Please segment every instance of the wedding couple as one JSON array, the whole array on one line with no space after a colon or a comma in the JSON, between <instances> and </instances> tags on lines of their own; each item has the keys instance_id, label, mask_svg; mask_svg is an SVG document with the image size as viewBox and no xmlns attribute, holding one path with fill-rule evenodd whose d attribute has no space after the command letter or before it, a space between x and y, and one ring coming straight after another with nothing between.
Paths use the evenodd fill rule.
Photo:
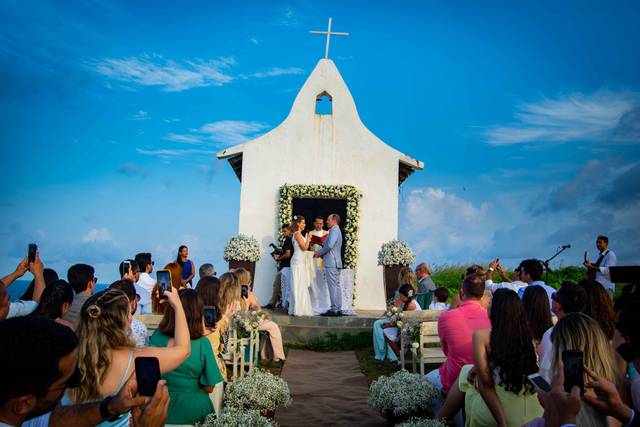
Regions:
<instances>
[{"instance_id":1,"label":"wedding couple","mask_svg":"<svg viewBox=\"0 0 640 427\"><path fill-rule=\"evenodd\" d=\"M292 238L294 250L290 263L291 277L291 285L289 314L296 316L314 316L311 292L316 283L316 264L313 259L322 257L331 306L329 310L320 315L327 316L340 316L342 291L340 285L340 270L342 266L341 250L342 246L342 235L339 225L341 219L338 214L331 214L327 219L329 231L322 248L315 252L309 251L311 235L303 236L302 234L306 226L305 218L301 216L294 216L291 228L293 232Z\"/></svg>"}]
</instances>

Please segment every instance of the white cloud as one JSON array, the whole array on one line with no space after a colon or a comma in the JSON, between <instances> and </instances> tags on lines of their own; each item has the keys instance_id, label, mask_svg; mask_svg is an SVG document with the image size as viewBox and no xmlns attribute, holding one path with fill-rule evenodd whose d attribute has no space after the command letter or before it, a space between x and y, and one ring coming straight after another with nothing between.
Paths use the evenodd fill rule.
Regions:
<instances>
[{"instance_id":1,"label":"white cloud","mask_svg":"<svg viewBox=\"0 0 640 427\"><path fill-rule=\"evenodd\" d=\"M283 26L293 27L297 27L299 25L299 21L296 12L290 7L288 6L281 9L279 18L278 23Z\"/></svg>"},{"instance_id":2,"label":"white cloud","mask_svg":"<svg viewBox=\"0 0 640 427\"><path fill-rule=\"evenodd\" d=\"M205 124L201 127L189 130L189 133L183 134L170 133L163 139L197 145L208 145L218 147L233 145L241 143L258 136L264 131L270 127L268 124L253 121L231 120L223 120Z\"/></svg>"},{"instance_id":3,"label":"white cloud","mask_svg":"<svg viewBox=\"0 0 640 427\"><path fill-rule=\"evenodd\" d=\"M259 42L256 37L251 37L249 40L251 44L258 45L259 43Z\"/></svg>"},{"instance_id":4,"label":"white cloud","mask_svg":"<svg viewBox=\"0 0 640 427\"><path fill-rule=\"evenodd\" d=\"M634 92L614 92L602 90L590 95L575 93L555 99L545 98L538 102L518 104L514 123L491 127L485 134L486 142L492 145L509 145L536 142L551 142L562 143L572 141L613 140L631 142L640 142L640 135L638 131L638 108L640 108L640 97Z\"/></svg>"},{"instance_id":5,"label":"white cloud","mask_svg":"<svg viewBox=\"0 0 640 427\"><path fill-rule=\"evenodd\" d=\"M459 260L465 256L470 260L476 260L478 255L491 246L494 229L494 221L487 203L476 205L464 199L436 188L413 189L401 204L400 210L403 214L401 220L401 232L411 244L417 254L437 263L444 263L454 259Z\"/></svg>"},{"instance_id":6,"label":"white cloud","mask_svg":"<svg viewBox=\"0 0 640 427\"><path fill-rule=\"evenodd\" d=\"M150 117L147 111L141 110L139 110L132 118L132 120L146 120L150 119Z\"/></svg>"},{"instance_id":7,"label":"white cloud","mask_svg":"<svg viewBox=\"0 0 640 427\"><path fill-rule=\"evenodd\" d=\"M252 73L236 74L232 73L232 69L236 64L234 57L223 57L207 60L197 59L180 62L165 58L161 55L155 54L144 54L139 56L121 59L115 58L107 58L95 64L95 69L99 74L124 83L132 83L144 86L159 86L163 91L172 92L178 92L198 87L221 86L232 82L237 79L261 78L303 73L303 69L296 67L282 68L276 67L266 71L260 71Z\"/></svg>"},{"instance_id":8,"label":"white cloud","mask_svg":"<svg viewBox=\"0 0 640 427\"><path fill-rule=\"evenodd\" d=\"M122 82L139 84L146 86L161 86L163 91L181 91L197 87L212 86L220 86L232 81L233 77L225 72L236 62L233 58L221 58L205 61L200 60L188 61L182 64L172 60L165 59L160 55L155 54L151 55L144 54L139 56L122 59L108 58L98 63L96 67L97 72L108 77Z\"/></svg>"},{"instance_id":9,"label":"white cloud","mask_svg":"<svg viewBox=\"0 0 640 427\"><path fill-rule=\"evenodd\" d=\"M114 242L110 232L107 228L93 228L86 233L82 238L82 242L85 243L111 242Z\"/></svg>"}]
</instances>

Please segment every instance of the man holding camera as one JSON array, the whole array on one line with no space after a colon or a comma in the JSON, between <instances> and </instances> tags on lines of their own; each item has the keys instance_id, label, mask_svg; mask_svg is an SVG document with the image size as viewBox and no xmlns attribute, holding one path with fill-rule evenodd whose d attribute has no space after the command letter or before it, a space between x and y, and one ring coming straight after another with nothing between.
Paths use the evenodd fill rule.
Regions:
<instances>
[{"instance_id":1,"label":"man holding camera","mask_svg":"<svg viewBox=\"0 0 640 427\"><path fill-rule=\"evenodd\" d=\"M273 293L269 302L264 308L271 309L279 305L285 308L288 306L289 300L289 294L291 285L290 260L293 253L293 244L291 238L292 234L288 226L286 225L282 227L282 233L285 238L281 254L273 253L272 256L274 260L278 263L278 270L273 285Z\"/></svg>"}]
</instances>

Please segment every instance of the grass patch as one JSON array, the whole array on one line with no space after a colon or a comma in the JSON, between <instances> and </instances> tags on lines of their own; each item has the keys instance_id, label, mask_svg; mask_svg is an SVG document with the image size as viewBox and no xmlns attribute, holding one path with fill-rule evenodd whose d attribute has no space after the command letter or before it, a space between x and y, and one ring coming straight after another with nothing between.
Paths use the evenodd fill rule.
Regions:
<instances>
[{"instance_id":1,"label":"grass patch","mask_svg":"<svg viewBox=\"0 0 640 427\"><path fill-rule=\"evenodd\" d=\"M304 344L298 343L285 343L286 347L290 348L321 352L346 351L372 347L373 337L371 331L365 331L355 334L346 333L339 335L333 332L327 332L323 338L315 338Z\"/></svg>"},{"instance_id":2,"label":"grass patch","mask_svg":"<svg viewBox=\"0 0 640 427\"><path fill-rule=\"evenodd\" d=\"M388 376L399 370L398 364L394 362L374 360L374 352L372 348L355 349L355 352L360 368L362 372L367 378L369 385L380 376Z\"/></svg>"}]
</instances>

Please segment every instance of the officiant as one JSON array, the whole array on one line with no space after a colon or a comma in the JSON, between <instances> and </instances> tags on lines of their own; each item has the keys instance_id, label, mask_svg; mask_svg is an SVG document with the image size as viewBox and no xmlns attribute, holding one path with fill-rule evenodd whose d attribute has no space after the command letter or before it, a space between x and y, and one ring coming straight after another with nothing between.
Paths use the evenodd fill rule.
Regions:
<instances>
[{"instance_id":1,"label":"officiant","mask_svg":"<svg viewBox=\"0 0 640 427\"><path fill-rule=\"evenodd\" d=\"M313 230L309 232L310 239L310 244L308 250L315 252L319 251L323 246L326 239L328 235L328 231L324 229L324 218L321 216L317 216L314 220L313 224L314 228ZM323 263L322 258L315 258L317 264L317 268L321 269L323 267Z\"/></svg>"}]
</instances>

